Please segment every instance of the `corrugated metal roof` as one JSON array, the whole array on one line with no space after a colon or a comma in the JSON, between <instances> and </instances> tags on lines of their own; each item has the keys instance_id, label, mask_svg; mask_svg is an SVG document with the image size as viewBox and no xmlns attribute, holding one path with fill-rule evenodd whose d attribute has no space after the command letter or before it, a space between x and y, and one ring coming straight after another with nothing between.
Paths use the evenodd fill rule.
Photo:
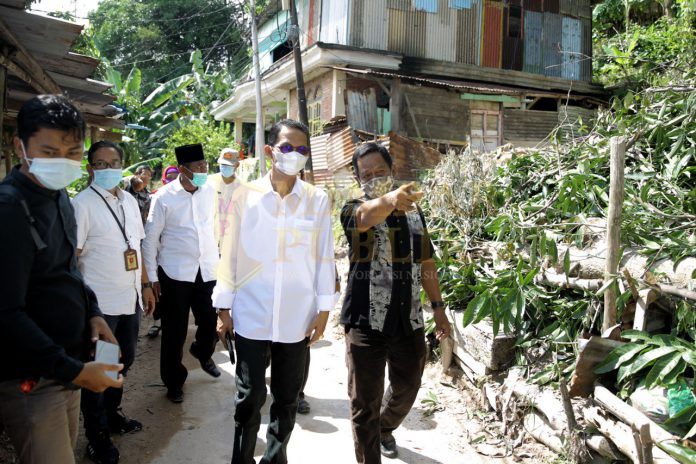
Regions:
<instances>
[{"instance_id":1,"label":"corrugated metal roof","mask_svg":"<svg viewBox=\"0 0 696 464\"><path fill-rule=\"evenodd\" d=\"M504 87L491 84L476 83L463 81L445 80L405 75L401 74L376 71L369 69L358 69L338 67L331 67L334 69L346 72L386 78L400 78L405 81L411 81L411 82L431 85L464 90L473 93L490 94L513 95L521 95L524 91L508 87Z\"/></svg>"},{"instance_id":2,"label":"corrugated metal roof","mask_svg":"<svg viewBox=\"0 0 696 464\"><path fill-rule=\"evenodd\" d=\"M351 163L353 153L355 149L355 144L353 140L352 130L351 128L347 128L339 132L331 134L327 142L327 146L326 150L327 154L327 163L329 171L335 171L342 167Z\"/></svg>"}]
</instances>

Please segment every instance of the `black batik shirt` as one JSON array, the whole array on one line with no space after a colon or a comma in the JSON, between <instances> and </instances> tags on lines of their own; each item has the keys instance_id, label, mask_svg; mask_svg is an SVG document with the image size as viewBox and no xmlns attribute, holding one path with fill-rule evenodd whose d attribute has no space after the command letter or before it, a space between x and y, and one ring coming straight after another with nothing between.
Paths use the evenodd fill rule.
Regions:
<instances>
[{"instance_id":1,"label":"black batik shirt","mask_svg":"<svg viewBox=\"0 0 696 464\"><path fill-rule=\"evenodd\" d=\"M341 318L342 323L350 327L369 328L391 336L405 335L423 327L423 314L420 299L422 261L432 259L433 249L421 210L408 212L394 211L381 223L362 233L356 228L356 213L363 200L354 200L346 203L341 212L341 221L349 246L349 274Z\"/></svg>"}]
</instances>

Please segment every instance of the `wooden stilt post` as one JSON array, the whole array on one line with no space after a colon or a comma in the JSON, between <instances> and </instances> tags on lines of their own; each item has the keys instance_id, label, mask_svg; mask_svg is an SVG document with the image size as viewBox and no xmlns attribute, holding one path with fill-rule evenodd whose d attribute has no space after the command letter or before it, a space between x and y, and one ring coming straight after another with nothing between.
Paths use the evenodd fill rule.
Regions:
<instances>
[{"instance_id":1,"label":"wooden stilt post","mask_svg":"<svg viewBox=\"0 0 696 464\"><path fill-rule=\"evenodd\" d=\"M612 137L611 142L610 171L610 181L609 204L607 222L607 252L604 282L617 278L618 266L620 258L620 229L622 208L624 197L624 173L626 144L625 139L618 137ZM616 285L610 285L604 293L604 309L603 332L617 324Z\"/></svg>"}]
</instances>

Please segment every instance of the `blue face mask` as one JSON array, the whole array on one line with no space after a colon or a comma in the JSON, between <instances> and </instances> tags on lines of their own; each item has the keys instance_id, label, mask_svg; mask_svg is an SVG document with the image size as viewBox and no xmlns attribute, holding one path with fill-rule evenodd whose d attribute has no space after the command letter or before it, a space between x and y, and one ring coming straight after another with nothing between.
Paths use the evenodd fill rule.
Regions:
<instances>
[{"instance_id":1,"label":"blue face mask","mask_svg":"<svg viewBox=\"0 0 696 464\"><path fill-rule=\"evenodd\" d=\"M119 185L122 179L122 170L118 169L103 169L99 170L94 170L94 183L100 187L105 190L110 190Z\"/></svg>"},{"instance_id":2,"label":"blue face mask","mask_svg":"<svg viewBox=\"0 0 696 464\"><path fill-rule=\"evenodd\" d=\"M25 158L29 164L29 172L34 175L45 188L52 190L60 190L66 187L78 179L83 175L81 161L72 160L65 158L28 158L23 142L22 145Z\"/></svg>"},{"instance_id":3,"label":"blue face mask","mask_svg":"<svg viewBox=\"0 0 696 464\"><path fill-rule=\"evenodd\" d=\"M206 184L207 180L207 173L193 173L193 178L191 181L194 186L199 188L204 186Z\"/></svg>"},{"instance_id":4,"label":"blue face mask","mask_svg":"<svg viewBox=\"0 0 696 464\"><path fill-rule=\"evenodd\" d=\"M234 176L235 172L235 166L223 164L221 164L219 168L220 168L220 172L223 177L228 178Z\"/></svg>"}]
</instances>

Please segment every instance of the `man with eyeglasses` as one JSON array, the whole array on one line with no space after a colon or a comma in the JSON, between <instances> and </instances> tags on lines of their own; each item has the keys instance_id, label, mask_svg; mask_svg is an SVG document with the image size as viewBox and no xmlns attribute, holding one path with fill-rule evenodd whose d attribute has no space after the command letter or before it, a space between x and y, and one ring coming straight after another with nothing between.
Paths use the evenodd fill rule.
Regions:
<instances>
[{"instance_id":1,"label":"man with eyeglasses","mask_svg":"<svg viewBox=\"0 0 696 464\"><path fill-rule=\"evenodd\" d=\"M78 194L73 201L77 226L77 245L78 267L86 282L95 292L105 319L119 343L124 377L134 361L141 314L151 315L156 301L146 272L143 272L140 246L144 231L137 202L132 196L119 188L122 177L123 152L119 145L106 141L100 141L91 145L87 155L88 164L87 168L91 181L90 186ZM109 437L111 433L126 434L142 430L142 423L128 418L121 410L123 388L109 388L102 393L95 393L83 388L81 403L86 436L88 440L87 453L92 461L102 464L114 464L119 462L119 453Z\"/></svg>"},{"instance_id":2,"label":"man with eyeglasses","mask_svg":"<svg viewBox=\"0 0 696 464\"><path fill-rule=\"evenodd\" d=\"M295 421L299 394L303 384L307 347L322 338L330 311L335 305L335 268L329 197L325 192L300 180L298 176L309 156L307 126L292 120L282 120L271 127L265 152L273 161L273 168L265 177L239 187L233 196L228 232L222 237L221 256L217 285L213 294L213 302L218 311L218 334L223 341L228 334L235 334L236 364L235 432L232 459L232 464L252 464L261 417L260 410L266 400L265 371L270 361L272 402L265 451L261 464L287 464L286 450Z\"/></svg>"},{"instance_id":3,"label":"man with eyeglasses","mask_svg":"<svg viewBox=\"0 0 696 464\"><path fill-rule=\"evenodd\" d=\"M189 318L189 308L193 312L197 329L194 341L188 351L198 359L203 370L213 377L220 377L220 372L211 358L217 341L215 328L216 314L211 302L219 253L214 234L214 218L215 190L207 182L208 165L204 156L203 148L199 143L177 147L175 151L179 172L178 178L159 189L153 198L145 228L146 237L143 243L143 252L146 269L153 282L155 297L159 299L162 331L160 369L161 377L167 389L167 398L176 404L184 401L183 388L188 372L182 361L183 347L187 334Z\"/></svg>"}]
</instances>

